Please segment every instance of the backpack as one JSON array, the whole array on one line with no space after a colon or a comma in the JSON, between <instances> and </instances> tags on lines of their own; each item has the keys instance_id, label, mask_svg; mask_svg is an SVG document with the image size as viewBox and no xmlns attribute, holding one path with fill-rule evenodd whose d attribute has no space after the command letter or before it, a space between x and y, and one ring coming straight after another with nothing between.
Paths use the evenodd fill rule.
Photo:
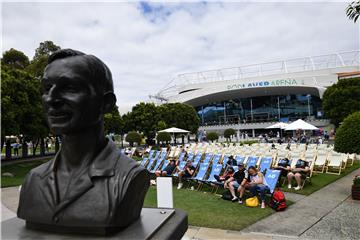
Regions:
<instances>
[{"instance_id":1,"label":"backpack","mask_svg":"<svg viewBox=\"0 0 360 240\"><path fill-rule=\"evenodd\" d=\"M224 191L221 197L222 199L231 201L233 197L232 196L229 190L228 191Z\"/></svg>"},{"instance_id":2,"label":"backpack","mask_svg":"<svg viewBox=\"0 0 360 240\"><path fill-rule=\"evenodd\" d=\"M271 197L269 204L270 207L277 211L282 211L286 209L287 205L286 206L286 201L285 196L283 192L279 190L275 190L277 191L274 191Z\"/></svg>"}]
</instances>

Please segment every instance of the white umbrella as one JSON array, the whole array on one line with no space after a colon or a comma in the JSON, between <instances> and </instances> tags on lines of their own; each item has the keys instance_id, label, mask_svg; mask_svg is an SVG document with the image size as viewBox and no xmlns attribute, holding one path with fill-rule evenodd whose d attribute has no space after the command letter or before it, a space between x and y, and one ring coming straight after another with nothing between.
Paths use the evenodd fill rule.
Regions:
<instances>
[{"instance_id":1,"label":"white umbrella","mask_svg":"<svg viewBox=\"0 0 360 240\"><path fill-rule=\"evenodd\" d=\"M170 128L159 131L160 132L176 133L189 133L189 131L182 129L174 127L173 127L171 128Z\"/></svg>"},{"instance_id":2,"label":"white umbrella","mask_svg":"<svg viewBox=\"0 0 360 240\"><path fill-rule=\"evenodd\" d=\"M305 130L318 130L318 128L300 119L297 120L288 125L288 126L284 129L288 131L289 130L298 130L296 129Z\"/></svg>"},{"instance_id":3,"label":"white umbrella","mask_svg":"<svg viewBox=\"0 0 360 240\"><path fill-rule=\"evenodd\" d=\"M270 126L266 127L266 129L285 129L289 124L283 122L279 122Z\"/></svg>"},{"instance_id":4,"label":"white umbrella","mask_svg":"<svg viewBox=\"0 0 360 240\"><path fill-rule=\"evenodd\" d=\"M189 133L190 131L174 127L170 127L172 128L165 129L158 132L166 132L171 133L173 134L174 142L175 145L175 133Z\"/></svg>"}]
</instances>

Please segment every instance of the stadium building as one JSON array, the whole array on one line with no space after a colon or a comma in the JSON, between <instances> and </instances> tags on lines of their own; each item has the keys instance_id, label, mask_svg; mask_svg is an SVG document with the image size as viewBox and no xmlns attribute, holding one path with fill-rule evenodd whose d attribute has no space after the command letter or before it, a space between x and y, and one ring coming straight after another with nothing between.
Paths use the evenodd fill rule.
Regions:
<instances>
[{"instance_id":1,"label":"stadium building","mask_svg":"<svg viewBox=\"0 0 360 240\"><path fill-rule=\"evenodd\" d=\"M301 118L319 127L323 127L329 125L329 120L325 119L322 104L322 98L326 88L337 82L340 78L360 76L359 55L360 51L351 51L324 55L285 60L245 66L181 74L174 79L164 88L157 93L155 97L164 102L178 102L190 104L195 108L201 120L202 130L210 130L221 131L232 126L239 131L245 130L254 135L257 129L262 129L278 121L290 122Z\"/></svg>"}]
</instances>

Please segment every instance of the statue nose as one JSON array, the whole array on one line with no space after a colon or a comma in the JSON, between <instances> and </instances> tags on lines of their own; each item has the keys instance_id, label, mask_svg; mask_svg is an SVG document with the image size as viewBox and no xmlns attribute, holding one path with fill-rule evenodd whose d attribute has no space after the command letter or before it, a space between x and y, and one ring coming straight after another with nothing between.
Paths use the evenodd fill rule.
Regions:
<instances>
[{"instance_id":1,"label":"statue nose","mask_svg":"<svg viewBox=\"0 0 360 240\"><path fill-rule=\"evenodd\" d=\"M55 87L52 87L46 95L45 94L44 100L45 104L49 105L50 106L55 108L60 106L63 105L63 101L61 97L58 93Z\"/></svg>"}]
</instances>

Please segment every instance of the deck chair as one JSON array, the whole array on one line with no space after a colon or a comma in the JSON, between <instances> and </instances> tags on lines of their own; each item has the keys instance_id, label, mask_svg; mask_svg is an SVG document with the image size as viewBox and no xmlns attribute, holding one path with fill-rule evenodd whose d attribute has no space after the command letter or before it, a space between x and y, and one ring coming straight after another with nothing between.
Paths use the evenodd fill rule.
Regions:
<instances>
[{"instance_id":1,"label":"deck chair","mask_svg":"<svg viewBox=\"0 0 360 240\"><path fill-rule=\"evenodd\" d=\"M149 157L150 161L152 159L157 159L160 155L161 152L160 151L156 151L154 155L151 157Z\"/></svg>"},{"instance_id":2,"label":"deck chair","mask_svg":"<svg viewBox=\"0 0 360 240\"><path fill-rule=\"evenodd\" d=\"M265 180L269 188L271 194L272 193L273 193L276 187L279 180L281 171L279 170L275 170L269 169L266 171Z\"/></svg>"},{"instance_id":3,"label":"deck chair","mask_svg":"<svg viewBox=\"0 0 360 240\"><path fill-rule=\"evenodd\" d=\"M189 152L187 156L187 160L192 161L194 157L194 153L190 152Z\"/></svg>"},{"instance_id":4,"label":"deck chair","mask_svg":"<svg viewBox=\"0 0 360 240\"><path fill-rule=\"evenodd\" d=\"M179 177L178 176L179 171L183 171L185 167L186 163L186 161L181 161L180 163L179 161L178 170L174 172L173 176L175 177Z\"/></svg>"},{"instance_id":5,"label":"deck chair","mask_svg":"<svg viewBox=\"0 0 360 240\"><path fill-rule=\"evenodd\" d=\"M215 193L216 193L220 185L217 181L214 176L216 175L220 176L221 173L223 169L223 165L222 164L218 164L214 166L213 166L208 178L208 179L203 181L204 183L212 186L213 188L211 192L216 189Z\"/></svg>"},{"instance_id":6,"label":"deck chair","mask_svg":"<svg viewBox=\"0 0 360 240\"><path fill-rule=\"evenodd\" d=\"M164 162L166 156L166 152L162 152L162 154L161 154L159 159L158 159L154 165L154 166L150 171L149 169L150 173L155 173L155 171L157 171L162 163Z\"/></svg>"},{"instance_id":7,"label":"deck chair","mask_svg":"<svg viewBox=\"0 0 360 240\"><path fill-rule=\"evenodd\" d=\"M180 161L184 161L185 155L187 153L183 152L181 153L180 154L178 160Z\"/></svg>"},{"instance_id":8,"label":"deck chair","mask_svg":"<svg viewBox=\"0 0 360 240\"><path fill-rule=\"evenodd\" d=\"M356 158L356 154L352 153L354 154L348 154L347 157L347 165L349 166L353 166L354 162L354 161Z\"/></svg>"},{"instance_id":9,"label":"deck chair","mask_svg":"<svg viewBox=\"0 0 360 240\"><path fill-rule=\"evenodd\" d=\"M266 157L262 157L260 161L259 171L261 171L263 173L269 169L271 168L272 161L272 157L268 156L264 156Z\"/></svg>"},{"instance_id":10,"label":"deck chair","mask_svg":"<svg viewBox=\"0 0 360 240\"><path fill-rule=\"evenodd\" d=\"M326 169L326 173L333 174L335 174L340 175L343 168L342 169L344 157L343 158L342 154L330 154L329 159L329 161Z\"/></svg>"},{"instance_id":11,"label":"deck chair","mask_svg":"<svg viewBox=\"0 0 360 240\"><path fill-rule=\"evenodd\" d=\"M229 156L228 155L224 155L222 164L224 168L226 168L226 164L228 160Z\"/></svg>"},{"instance_id":12,"label":"deck chair","mask_svg":"<svg viewBox=\"0 0 360 240\"><path fill-rule=\"evenodd\" d=\"M149 172L150 172L155 164L156 164L157 160L153 159L150 159L147 165L147 167L146 167Z\"/></svg>"},{"instance_id":13,"label":"deck chair","mask_svg":"<svg viewBox=\"0 0 360 240\"><path fill-rule=\"evenodd\" d=\"M161 167L161 171L164 171L165 169L168 165L170 161L169 160L165 160L162 166Z\"/></svg>"},{"instance_id":14,"label":"deck chair","mask_svg":"<svg viewBox=\"0 0 360 240\"><path fill-rule=\"evenodd\" d=\"M197 168L200 162L202 157L202 153L198 153L194 158L193 161L192 166L193 164L193 167Z\"/></svg>"},{"instance_id":15,"label":"deck chair","mask_svg":"<svg viewBox=\"0 0 360 240\"><path fill-rule=\"evenodd\" d=\"M148 160L148 159L146 156L145 159L144 157L140 163L141 166L146 167Z\"/></svg>"},{"instance_id":16,"label":"deck chair","mask_svg":"<svg viewBox=\"0 0 360 240\"><path fill-rule=\"evenodd\" d=\"M308 173L306 177L302 182L301 189L303 189L305 185L306 182L310 182L311 184L311 178L313 174L314 164L315 166L314 161L309 161L309 166L310 170L309 175Z\"/></svg>"},{"instance_id":17,"label":"deck chair","mask_svg":"<svg viewBox=\"0 0 360 240\"><path fill-rule=\"evenodd\" d=\"M324 152L318 152L318 153L315 159L313 168L314 170L312 171L319 173L324 173L324 172L328 157L328 154Z\"/></svg>"},{"instance_id":18,"label":"deck chair","mask_svg":"<svg viewBox=\"0 0 360 240\"><path fill-rule=\"evenodd\" d=\"M209 168L210 164L208 163L200 163L200 166L198 171L196 175L192 178L190 179L198 183L197 190L199 190L204 183L203 182L203 181L205 178Z\"/></svg>"},{"instance_id":19,"label":"deck chair","mask_svg":"<svg viewBox=\"0 0 360 240\"><path fill-rule=\"evenodd\" d=\"M257 162L259 158L258 156L249 156L247 161L247 165L246 167L247 169L252 166L256 167Z\"/></svg>"},{"instance_id":20,"label":"deck chair","mask_svg":"<svg viewBox=\"0 0 360 240\"><path fill-rule=\"evenodd\" d=\"M206 154L204 159L203 162L204 163L210 163L211 158L212 160L213 154L209 153L210 154Z\"/></svg>"},{"instance_id":21,"label":"deck chair","mask_svg":"<svg viewBox=\"0 0 360 240\"><path fill-rule=\"evenodd\" d=\"M155 150L150 150L148 154L148 158L151 158L155 152Z\"/></svg>"},{"instance_id":22,"label":"deck chair","mask_svg":"<svg viewBox=\"0 0 360 240\"><path fill-rule=\"evenodd\" d=\"M245 159L245 157L243 156L237 155L235 158L235 159L237 163L237 164L244 163Z\"/></svg>"},{"instance_id":23,"label":"deck chair","mask_svg":"<svg viewBox=\"0 0 360 240\"><path fill-rule=\"evenodd\" d=\"M220 160L222 155L220 154L215 154L212 162L212 168L218 164Z\"/></svg>"}]
</instances>

